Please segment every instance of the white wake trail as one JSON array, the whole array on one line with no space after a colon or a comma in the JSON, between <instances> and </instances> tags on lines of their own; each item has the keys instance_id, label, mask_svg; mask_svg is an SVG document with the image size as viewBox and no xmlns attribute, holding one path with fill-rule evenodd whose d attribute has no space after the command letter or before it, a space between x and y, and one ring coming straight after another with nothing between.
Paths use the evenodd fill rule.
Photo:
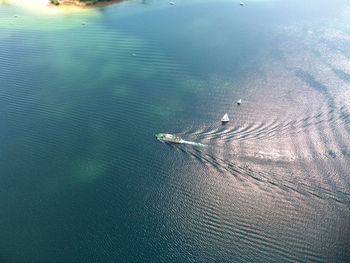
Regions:
<instances>
[{"instance_id":1,"label":"white wake trail","mask_svg":"<svg viewBox=\"0 0 350 263\"><path fill-rule=\"evenodd\" d=\"M180 143L184 144L188 144L196 146L205 147L209 146L208 145L194 142L183 140L182 139Z\"/></svg>"}]
</instances>

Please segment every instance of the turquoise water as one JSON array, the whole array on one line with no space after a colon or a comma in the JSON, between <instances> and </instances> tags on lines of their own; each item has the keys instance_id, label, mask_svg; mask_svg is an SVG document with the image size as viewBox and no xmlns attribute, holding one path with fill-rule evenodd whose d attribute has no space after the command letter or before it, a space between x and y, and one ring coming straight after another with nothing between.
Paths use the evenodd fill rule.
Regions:
<instances>
[{"instance_id":1,"label":"turquoise water","mask_svg":"<svg viewBox=\"0 0 350 263\"><path fill-rule=\"evenodd\" d=\"M350 262L350 89L350 6L348 1L278 1L246 1L244 7L239 6L239 1L177 1L174 7L162 0L142 1L131 0L86 13L49 16L35 14L8 4L0 4L0 262ZM204 147L192 145L169 145L158 142L153 135L160 132L176 133L185 140L208 145ZM223 127L219 121L225 112L229 113L230 122ZM240 97L243 101L241 107L235 103Z\"/></svg>"}]
</instances>

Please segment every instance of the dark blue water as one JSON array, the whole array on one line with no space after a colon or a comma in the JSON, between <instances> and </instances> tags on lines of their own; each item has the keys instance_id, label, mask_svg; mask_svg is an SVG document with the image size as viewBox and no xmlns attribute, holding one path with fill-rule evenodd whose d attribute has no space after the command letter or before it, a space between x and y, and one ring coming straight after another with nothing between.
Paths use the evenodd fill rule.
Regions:
<instances>
[{"instance_id":1,"label":"dark blue water","mask_svg":"<svg viewBox=\"0 0 350 263\"><path fill-rule=\"evenodd\" d=\"M242 8L237 1L190 1L178 0L174 6L160 0L129 1L88 12L53 15L37 14L10 4L0 3L0 262L350 262L350 40L350 6L348 1L246 1ZM153 135L160 132L176 133L187 141L200 143L208 146L161 144ZM220 119L227 112L231 121L222 127ZM241 98L243 102L239 107L235 102Z\"/></svg>"}]
</instances>

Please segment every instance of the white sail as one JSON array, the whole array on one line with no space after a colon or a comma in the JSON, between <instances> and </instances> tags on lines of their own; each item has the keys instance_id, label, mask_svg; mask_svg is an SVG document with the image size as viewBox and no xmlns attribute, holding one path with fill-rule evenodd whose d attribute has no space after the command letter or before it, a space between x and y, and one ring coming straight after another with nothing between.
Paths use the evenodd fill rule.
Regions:
<instances>
[{"instance_id":1,"label":"white sail","mask_svg":"<svg viewBox=\"0 0 350 263\"><path fill-rule=\"evenodd\" d=\"M222 117L221 121L224 122L228 122L229 120L228 114L226 112L225 115Z\"/></svg>"}]
</instances>

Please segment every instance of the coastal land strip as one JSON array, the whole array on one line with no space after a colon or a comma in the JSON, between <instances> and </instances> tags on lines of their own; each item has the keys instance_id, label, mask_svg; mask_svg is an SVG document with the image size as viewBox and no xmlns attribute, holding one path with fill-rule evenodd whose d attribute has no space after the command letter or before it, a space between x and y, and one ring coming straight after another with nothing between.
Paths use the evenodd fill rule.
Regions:
<instances>
[{"instance_id":1,"label":"coastal land strip","mask_svg":"<svg viewBox=\"0 0 350 263\"><path fill-rule=\"evenodd\" d=\"M82 8L86 8L103 7L111 4L118 3L119 3L125 0L87 0L83 1L79 0L50 0L49 5L50 6L58 6L56 7L62 6L75 7Z\"/></svg>"}]
</instances>

